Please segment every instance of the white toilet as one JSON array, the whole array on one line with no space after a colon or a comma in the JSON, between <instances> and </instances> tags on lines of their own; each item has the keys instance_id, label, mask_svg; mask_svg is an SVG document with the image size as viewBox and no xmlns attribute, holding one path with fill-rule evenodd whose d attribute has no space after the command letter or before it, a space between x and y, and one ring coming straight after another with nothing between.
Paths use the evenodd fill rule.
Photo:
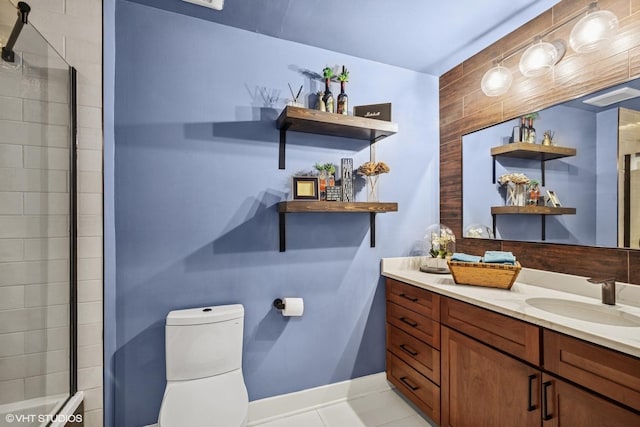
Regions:
<instances>
[{"instance_id":1,"label":"white toilet","mask_svg":"<svg viewBox=\"0 0 640 427\"><path fill-rule=\"evenodd\" d=\"M166 318L166 368L167 384L160 410L158 423L159 427L246 427L248 415L248 396L242 373L242 355L244 308L240 304L171 311Z\"/></svg>"}]
</instances>

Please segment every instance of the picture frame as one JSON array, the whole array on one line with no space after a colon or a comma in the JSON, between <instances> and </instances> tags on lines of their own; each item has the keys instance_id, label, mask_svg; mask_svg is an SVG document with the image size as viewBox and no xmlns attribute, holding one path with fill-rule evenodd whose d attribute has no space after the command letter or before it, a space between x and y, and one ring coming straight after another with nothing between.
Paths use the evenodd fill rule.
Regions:
<instances>
[{"instance_id":1,"label":"picture frame","mask_svg":"<svg viewBox=\"0 0 640 427\"><path fill-rule=\"evenodd\" d=\"M292 177L292 190L293 200L319 200L319 181L318 177L310 176L302 176L298 177Z\"/></svg>"},{"instance_id":2,"label":"picture frame","mask_svg":"<svg viewBox=\"0 0 640 427\"><path fill-rule=\"evenodd\" d=\"M555 191L551 190L547 190L547 195L552 207L562 207L561 203Z\"/></svg>"}]
</instances>

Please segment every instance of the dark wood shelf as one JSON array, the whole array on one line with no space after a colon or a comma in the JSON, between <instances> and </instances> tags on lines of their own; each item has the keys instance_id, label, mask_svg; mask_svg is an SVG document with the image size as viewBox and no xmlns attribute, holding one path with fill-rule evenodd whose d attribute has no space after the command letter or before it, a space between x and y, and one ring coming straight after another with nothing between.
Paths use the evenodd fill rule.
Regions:
<instances>
[{"instance_id":1,"label":"dark wood shelf","mask_svg":"<svg viewBox=\"0 0 640 427\"><path fill-rule=\"evenodd\" d=\"M493 222L493 235L496 236L496 215L541 215L541 239L546 241L546 217L549 215L571 215L576 214L576 208L566 207L529 206L491 206L491 211Z\"/></svg>"},{"instance_id":2,"label":"dark wood shelf","mask_svg":"<svg viewBox=\"0 0 640 427\"><path fill-rule=\"evenodd\" d=\"M284 201L278 203L278 211L281 213L302 213L307 212L311 213L315 212L336 213L376 213L395 212L399 209L397 203L393 202L349 202L327 201L305 201L298 200L294 201Z\"/></svg>"},{"instance_id":3,"label":"dark wood shelf","mask_svg":"<svg viewBox=\"0 0 640 427\"><path fill-rule=\"evenodd\" d=\"M578 151L574 148L555 146L547 146L540 144L535 144L523 142L517 142L494 147L491 148L491 154L493 158L493 183L496 183L496 169L495 165L497 156L535 160L541 161L541 184L545 186L545 161L568 157L575 156Z\"/></svg>"},{"instance_id":4,"label":"dark wood shelf","mask_svg":"<svg viewBox=\"0 0 640 427\"><path fill-rule=\"evenodd\" d=\"M284 201L278 203L279 223L280 253L286 251L286 214L291 213L370 213L370 246L375 248L375 213L398 212L398 204L395 202L348 202L326 201L297 201Z\"/></svg>"},{"instance_id":5,"label":"dark wood shelf","mask_svg":"<svg viewBox=\"0 0 640 427\"><path fill-rule=\"evenodd\" d=\"M576 214L576 208L564 207L531 206L493 206L491 210L492 215L499 214L516 214L520 215L524 214L543 215L557 215Z\"/></svg>"},{"instance_id":6,"label":"dark wood shelf","mask_svg":"<svg viewBox=\"0 0 640 427\"><path fill-rule=\"evenodd\" d=\"M277 120L277 127L280 131L279 169L285 169L286 131L292 131L342 137L368 141L372 144L379 140L398 132L398 127L396 123L360 117L325 112L299 107L286 106Z\"/></svg>"},{"instance_id":7,"label":"dark wood shelf","mask_svg":"<svg viewBox=\"0 0 640 427\"><path fill-rule=\"evenodd\" d=\"M517 142L503 145L491 148L491 156L500 156L540 160L551 160L566 157L575 156L578 151L574 148L555 146L548 146L540 144L535 144L523 142Z\"/></svg>"}]
</instances>

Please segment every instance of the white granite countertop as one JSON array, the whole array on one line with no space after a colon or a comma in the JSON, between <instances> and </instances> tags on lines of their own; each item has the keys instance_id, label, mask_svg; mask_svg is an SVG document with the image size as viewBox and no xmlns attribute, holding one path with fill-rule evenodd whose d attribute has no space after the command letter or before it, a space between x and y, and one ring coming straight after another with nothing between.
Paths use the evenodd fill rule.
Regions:
<instances>
[{"instance_id":1,"label":"white granite countertop","mask_svg":"<svg viewBox=\"0 0 640 427\"><path fill-rule=\"evenodd\" d=\"M550 329L635 356L640 358L640 286L616 283L617 302L615 306L603 305L600 297L601 289L600 285L592 285L583 277L523 268L511 290L455 284L450 274L432 274L421 272L418 267L426 262L424 257L382 258L381 268L382 275L443 295L538 325Z\"/></svg>"}]
</instances>

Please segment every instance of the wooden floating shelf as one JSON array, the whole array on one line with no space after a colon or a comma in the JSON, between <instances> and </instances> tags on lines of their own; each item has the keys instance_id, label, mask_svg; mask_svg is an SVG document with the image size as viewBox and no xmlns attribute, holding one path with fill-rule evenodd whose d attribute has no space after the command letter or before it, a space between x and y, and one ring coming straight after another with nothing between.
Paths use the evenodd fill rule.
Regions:
<instances>
[{"instance_id":1,"label":"wooden floating shelf","mask_svg":"<svg viewBox=\"0 0 640 427\"><path fill-rule=\"evenodd\" d=\"M280 131L279 169L285 169L285 159L286 131L292 131L349 138L368 141L372 144L377 141L398 132L398 125L392 122L360 117L326 112L300 107L286 106L277 120L277 127Z\"/></svg>"},{"instance_id":2,"label":"wooden floating shelf","mask_svg":"<svg viewBox=\"0 0 640 427\"><path fill-rule=\"evenodd\" d=\"M286 214L291 213L370 213L370 246L375 248L375 215L379 213L394 212L398 211L398 204L395 202L348 202L326 201L305 201L298 200L294 201L284 201L278 203L279 223L280 252L286 251Z\"/></svg>"},{"instance_id":3,"label":"wooden floating shelf","mask_svg":"<svg viewBox=\"0 0 640 427\"><path fill-rule=\"evenodd\" d=\"M520 158L534 160L539 160L541 164L541 185L545 186L545 161L568 157L575 156L578 151L574 148L555 146L548 146L523 142L517 143L512 143L491 148L491 153L493 160L493 183L496 183L496 157L499 156L515 158Z\"/></svg>"},{"instance_id":4,"label":"wooden floating shelf","mask_svg":"<svg viewBox=\"0 0 640 427\"><path fill-rule=\"evenodd\" d=\"M299 107L286 106L280 115L277 121L277 125L278 129L286 129L292 131L311 133L351 138L372 141L381 139L394 134L398 132L398 126L396 123L373 119L325 112Z\"/></svg>"},{"instance_id":5,"label":"wooden floating shelf","mask_svg":"<svg viewBox=\"0 0 640 427\"><path fill-rule=\"evenodd\" d=\"M567 157L575 156L578 151L574 148L555 146L548 146L523 142L516 143L511 143L491 148L491 156L500 156L540 160L550 160Z\"/></svg>"},{"instance_id":6,"label":"wooden floating shelf","mask_svg":"<svg viewBox=\"0 0 640 427\"><path fill-rule=\"evenodd\" d=\"M500 214L524 214L547 215L559 215L576 214L576 208L564 207L529 206L495 206L491 208L491 215Z\"/></svg>"},{"instance_id":7,"label":"wooden floating shelf","mask_svg":"<svg viewBox=\"0 0 640 427\"><path fill-rule=\"evenodd\" d=\"M576 208L566 207L529 206L491 206L491 211L493 222L493 235L496 236L496 215L541 215L541 239L546 241L546 217L549 215L571 215L576 214Z\"/></svg>"},{"instance_id":8,"label":"wooden floating shelf","mask_svg":"<svg viewBox=\"0 0 640 427\"><path fill-rule=\"evenodd\" d=\"M294 201L284 201L278 203L278 211L281 213L302 213L307 212L344 213L375 213L396 212L398 209L398 204L394 202L349 202L327 201L303 201L298 200Z\"/></svg>"}]
</instances>

